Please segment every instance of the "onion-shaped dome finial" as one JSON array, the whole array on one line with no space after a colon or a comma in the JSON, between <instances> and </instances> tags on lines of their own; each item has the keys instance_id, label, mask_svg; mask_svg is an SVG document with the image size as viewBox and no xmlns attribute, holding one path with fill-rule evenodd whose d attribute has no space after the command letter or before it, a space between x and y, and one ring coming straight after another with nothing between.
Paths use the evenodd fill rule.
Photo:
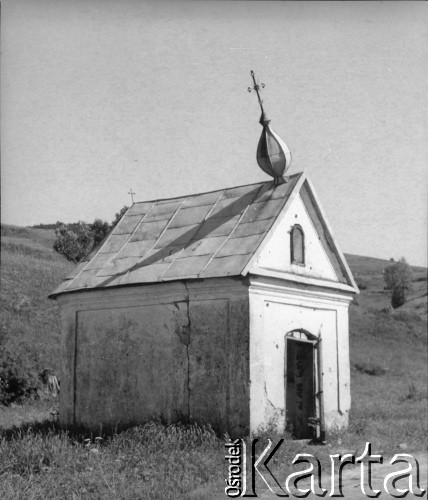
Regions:
<instances>
[{"instance_id":1,"label":"onion-shaped dome finial","mask_svg":"<svg viewBox=\"0 0 428 500\"><path fill-rule=\"evenodd\" d=\"M291 154L290 150L286 144L270 126L270 119L267 117L260 94L261 89L265 87L264 83L258 84L253 71L250 72L254 83L254 87L248 87L249 93L253 90L256 92L261 110L260 124L262 125L263 129L258 145L257 152L257 160L258 164L263 171L274 178L275 185L286 182L283 176L290 166L291 162Z\"/></svg>"}]
</instances>

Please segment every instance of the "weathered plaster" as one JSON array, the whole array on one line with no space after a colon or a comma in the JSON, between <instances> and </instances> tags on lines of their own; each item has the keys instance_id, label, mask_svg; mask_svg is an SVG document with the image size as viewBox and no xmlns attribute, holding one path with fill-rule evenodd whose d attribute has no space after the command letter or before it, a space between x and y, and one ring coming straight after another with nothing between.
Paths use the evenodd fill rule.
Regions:
<instances>
[{"instance_id":1,"label":"weathered plaster","mask_svg":"<svg viewBox=\"0 0 428 500\"><path fill-rule=\"evenodd\" d=\"M327 428L346 425L350 406L350 380L348 334L348 307L351 296L307 287L287 287L278 280L262 277L252 277L249 291L250 313L250 409L251 420L250 427L253 433L261 428L271 425L282 431L286 426L285 383L285 337L288 332L298 329L305 329L322 340L322 353L324 404L325 423Z\"/></svg>"},{"instance_id":2,"label":"weathered plaster","mask_svg":"<svg viewBox=\"0 0 428 500\"><path fill-rule=\"evenodd\" d=\"M173 419L174 412L186 412L188 395L186 390L187 368L186 347L175 333L178 328L186 328L185 306L178 315L170 304L159 304L117 308L96 309L77 312L77 343L75 365L75 422L80 425L91 426L93 422L101 422L105 424L122 424L160 416L167 420ZM159 388L160 378L163 382Z\"/></svg>"},{"instance_id":3,"label":"weathered plaster","mask_svg":"<svg viewBox=\"0 0 428 500\"><path fill-rule=\"evenodd\" d=\"M60 421L64 425L76 424L88 427L127 425L156 417L171 421L181 414L212 424L215 428L240 433L249 426L248 381L248 289L241 280L231 279L149 285L63 295L59 297L63 323L63 363L62 367Z\"/></svg>"}]
</instances>

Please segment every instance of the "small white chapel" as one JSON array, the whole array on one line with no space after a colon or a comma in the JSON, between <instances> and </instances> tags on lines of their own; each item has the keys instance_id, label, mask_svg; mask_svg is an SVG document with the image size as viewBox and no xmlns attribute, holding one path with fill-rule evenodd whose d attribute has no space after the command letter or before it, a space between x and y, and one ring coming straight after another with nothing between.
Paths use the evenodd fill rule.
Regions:
<instances>
[{"instance_id":1,"label":"small white chapel","mask_svg":"<svg viewBox=\"0 0 428 500\"><path fill-rule=\"evenodd\" d=\"M323 438L330 428L346 426L351 403L348 328L348 307L358 290L350 270L328 223L312 184L305 172L288 175L291 159L290 149L272 128L265 112L260 92L261 86L251 74L261 110L262 132L257 149L257 164L270 178L264 182L168 199L135 202L106 238L50 296L60 305L62 324L60 423L65 426L76 425L94 429L123 427L159 418L171 422L184 417L211 424L216 430L238 437L268 428L291 432L298 439Z\"/></svg>"}]
</instances>

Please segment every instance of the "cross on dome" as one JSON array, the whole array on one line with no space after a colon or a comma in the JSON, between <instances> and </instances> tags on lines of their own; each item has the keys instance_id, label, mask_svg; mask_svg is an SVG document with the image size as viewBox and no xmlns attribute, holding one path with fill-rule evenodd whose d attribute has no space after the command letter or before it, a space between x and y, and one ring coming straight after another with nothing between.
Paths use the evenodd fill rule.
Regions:
<instances>
[{"instance_id":1,"label":"cross on dome","mask_svg":"<svg viewBox=\"0 0 428 500\"><path fill-rule=\"evenodd\" d=\"M261 110L260 124L262 125L263 129L258 145L257 152L257 160L258 164L263 171L274 178L274 184L277 185L287 181L283 177L290 166L291 162L291 154L290 150L286 144L270 126L270 119L268 119L263 106L263 101L260 94L261 90L266 86L262 83L257 83L255 75L251 70L251 75L255 86L247 88L249 92L255 91L257 95L258 100Z\"/></svg>"}]
</instances>

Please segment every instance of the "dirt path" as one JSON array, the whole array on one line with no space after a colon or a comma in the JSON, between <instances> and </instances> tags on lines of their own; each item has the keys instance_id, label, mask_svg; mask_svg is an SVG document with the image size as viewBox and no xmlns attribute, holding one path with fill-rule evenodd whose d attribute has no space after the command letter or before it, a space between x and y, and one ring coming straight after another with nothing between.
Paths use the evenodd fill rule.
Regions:
<instances>
[{"instance_id":1,"label":"dirt path","mask_svg":"<svg viewBox=\"0 0 428 500\"><path fill-rule=\"evenodd\" d=\"M352 468L348 467L343 470L343 492L345 500L367 500L368 497L361 491L360 482L360 465ZM379 499L394 498L385 491L383 484L385 478L389 473L399 471L405 468L406 464L400 464L390 465L390 459L385 459L384 464L374 464L372 468L372 486L374 490L379 489L381 492ZM420 482L419 486L423 489L427 490L427 479L428 463L427 454L422 453L418 453L412 455L419 462L420 476ZM256 490L257 496L260 500L271 500L277 498L281 498L265 488L265 490ZM224 492L220 493L213 493L211 497L206 491L204 495L192 497L214 500L224 500L228 498ZM398 482L396 486L405 488L408 482ZM305 498L312 499L320 499L321 497L311 494ZM302 489L309 486L303 481L298 485ZM409 494L404 498L411 499L421 498L410 494ZM323 498L330 498L329 491ZM426 491L422 498L428 498ZM291 494L289 498L298 498ZM329 486L325 483L324 487Z\"/></svg>"}]
</instances>

